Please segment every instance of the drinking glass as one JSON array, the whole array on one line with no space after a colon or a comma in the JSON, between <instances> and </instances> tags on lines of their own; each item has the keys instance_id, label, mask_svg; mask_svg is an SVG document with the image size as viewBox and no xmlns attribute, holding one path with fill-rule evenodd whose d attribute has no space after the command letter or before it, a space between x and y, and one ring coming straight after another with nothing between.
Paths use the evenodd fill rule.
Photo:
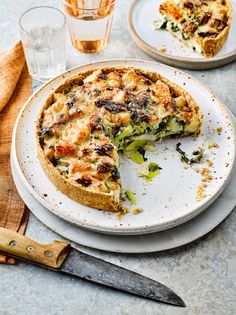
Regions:
<instances>
[{"instance_id":1,"label":"drinking glass","mask_svg":"<svg viewBox=\"0 0 236 315\"><path fill-rule=\"evenodd\" d=\"M65 70L65 37L66 33L65 24L65 15L59 10L55 8L46 6L41 6L32 8L22 14L19 21L21 37L25 55L30 75L35 79L39 81L44 82Z\"/></svg>"},{"instance_id":2,"label":"drinking glass","mask_svg":"<svg viewBox=\"0 0 236 315\"><path fill-rule=\"evenodd\" d=\"M63 2L68 25L71 39L73 46L78 50L83 53L96 53L101 51L106 45L108 41L109 36L112 23L112 18L116 0L62 0Z\"/></svg>"}]
</instances>

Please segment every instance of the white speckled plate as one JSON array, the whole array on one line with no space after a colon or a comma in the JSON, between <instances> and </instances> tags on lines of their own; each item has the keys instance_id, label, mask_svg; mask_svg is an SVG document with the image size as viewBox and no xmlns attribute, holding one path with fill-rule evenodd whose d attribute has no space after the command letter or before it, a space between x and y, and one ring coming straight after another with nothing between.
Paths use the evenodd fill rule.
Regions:
<instances>
[{"instance_id":1,"label":"white speckled plate","mask_svg":"<svg viewBox=\"0 0 236 315\"><path fill-rule=\"evenodd\" d=\"M60 218L44 207L33 196L27 189L17 173L14 161L11 158L11 166L13 178L19 193L28 207L37 218L47 226L64 237L78 244L101 250L122 253L146 253L166 250L181 246L191 242L201 237L213 229L228 216L235 206L236 202L236 196L235 192L236 182L236 173L235 171L230 181L223 192L215 202L206 210L193 219L183 224L173 228L155 233L143 235L124 236L120 235L110 235L98 233L80 228Z\"/></svg>"},{"instance_id":2,"label":"white speckled plate","mask_svg":"<svg viewBox=\"0 0 236 315\"><path fill-rule=\"evenodd\" d=\"M27 188L41 204L55 214L72 223L96 231L115 234L141 234L150 233L166 229L184 223L200 213L205 209L219 196L232 174L235 157L235 129L232 119L232 114L210 91L199 82L181 71L156 63L136 60L118 61L111 60L99 62L75 68L53 79L40 88L28 101L20 113L15 126L13 136L13 158L19 175ZM106 65L132 65L156 71L188 90L193 96L202 109L204 114L202 133L194 142L192 138L181 139L182 147L188 154L200 146L205 146L204 161L207 157L212 160L214 164L211 170L214 180L210 182L206 190L206 198L199 202L196 201L196 192L201 182L199 174L192 168L181 162L175 147L178 140L170 140L157 144L155 151L147 154L149 160L157 162L162 168L161 172L151 183L147 183L137 175L137 165L126 160L121 159L121 175L124 189L130 189L136 193L138 207L142 208L144 211L138 215L134 215L132 211L118 220L116 214L97 210L81 205L58 191L44 173L37 157L35 141L35 121L39 111L49 93L66 77L89 68L108 66ZM219 148L208 149L208 144L217 143ZM215 130L219 127L223 128L220 136ZM202 162L197 167L206 167L206 163Z\"/></svg>"},{"instance_id":3,"label":"white speckled plate","mask_svg":"<svg viewBox=\"0 0 236 315\"><path fill-rule=\"evenodd\" d=\"M236 0L232 0L233 10L233 16L230 31L227 39L222 49L212 58L206 58L196 52L193 51L171 35L170 33L165 30L159 30L155 31L153 27L153 21L157 19L161 15L159 12L159 6L164 0L133 0L129 12L129 22L130 32L133 39L139 47L139 48L152 57L169 65L176 66L188 69L210 69L224 65L236 59L236 40L235 36L236 28ZM161 48L166 48L165 52L160 51Z\"/></svg>"}]
</instances>

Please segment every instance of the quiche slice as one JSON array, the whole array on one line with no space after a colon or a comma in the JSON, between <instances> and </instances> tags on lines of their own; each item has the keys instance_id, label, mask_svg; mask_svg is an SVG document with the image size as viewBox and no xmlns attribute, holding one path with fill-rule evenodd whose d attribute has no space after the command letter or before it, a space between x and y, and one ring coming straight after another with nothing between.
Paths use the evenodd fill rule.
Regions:
<instances>
[{"instance_id":1,"label":"quiche slice","mask_svg":"<svg viewBox=\"0 0 236 315\"><path fill-rule=\"evenodd\" d=\"M133 157L136 152L150 141L159 141L168 137L182 137L190 135L195 136L199 135L202 118L202 114L198 106L189 93L166 79L157 73L132 67L105 67L107 68L88 70L68 79L62 84L49 96L40 112L37 122L37 137L38 155L42 166L46 174L60 191L84 205L108 211L121 211L120 194L121 184L119 172L119 160L118 151L129 157Z\"/></svg>"},{"instance_id":2,"label":"quiche slice","mask_svg":"<svg viewBox=\"0 0 236 315\"><path fill-rule=\"evenodd\" d=\"M232 18L232 6L230 0L165 0L159 7L159 11L162 15L160 19L154 22L155 29L165 29L195 51L207 57L212 57L221 49L225 42L228 35L229 30Z\"/></svg>"}]
</instances>

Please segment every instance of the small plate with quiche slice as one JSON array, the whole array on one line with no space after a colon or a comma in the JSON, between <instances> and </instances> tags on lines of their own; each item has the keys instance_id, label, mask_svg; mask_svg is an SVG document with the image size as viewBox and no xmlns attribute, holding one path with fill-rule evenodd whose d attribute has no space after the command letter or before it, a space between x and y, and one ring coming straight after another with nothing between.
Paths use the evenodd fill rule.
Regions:
<instances>
[{"instance_id":1,"label":"small plate with quiche slice","mask_svg":"<svg viewBox=\"0 0 236 315\"><path fill-rule=\"evenodd\" d=\"M134 60L110 60L97 62L71 69L48 82L32 95L20 113L16 122L13 135L12 155L20 178L28 190L42 205L61 218L79 226L103 233L132 235L156 232L182 224L204 211L220 194L232 175L235 159L235 127L231 112L215 95L199 82L188 75L176 69L153 62Z\"/></svg>"},{"instance_id":2,"label":"small plate with quiche slice","mask_svg":"<svg viewBox=\"0 0 236 315\"><path fill-rule=\"evenodd\" d=\"M236 59L236 40L234 35L236 31L236 18L235 14L236 6L235 0L151 0L147 1L143 0L134 0L131 5L129 11L129 24L131 36L139 47L142 50L150 56L166 64L188 69L194 69L201 70L215 68L229 63Z\"/></svg>"}]
</instances>

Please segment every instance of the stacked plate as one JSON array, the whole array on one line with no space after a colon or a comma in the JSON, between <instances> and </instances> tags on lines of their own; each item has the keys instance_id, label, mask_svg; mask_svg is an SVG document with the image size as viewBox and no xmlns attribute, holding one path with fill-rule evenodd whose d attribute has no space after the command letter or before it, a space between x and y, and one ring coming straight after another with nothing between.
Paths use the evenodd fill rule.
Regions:
<instances>
[{"instance_id":1,"label":"stacked plate","mask_svg":"<svg viewBox=\"0 0 236 315\"><path fill-rule=\"evenodd\" d=\"M202 84L183 72L157 63L133 60L110 60L82 66L72 69L48 82L32 95L21 111L16 122L13 135L11 160L13 177L18 190L24 201L33 213L45 224L63 236L73 241L86 246L109 251L131 253L151 252L173 248L195 240L208 232L220 223L232 210L236 203L236 197L234 189L236 182L236 175L233 171L234 167L236 146L234 118L228 108L223 104ZM154 151L148 153L148 160L157 162L162 168L160 174L150 183L145 182L138 174L137 165L121 157L121 178L124 189L130 189L136 194L137 206L144 211L136 215L135 206L129 206L130 212L120 218L114 213L100 211L81 205L58 191L44 173L41 167L37 156L35 134L35 124L38 113L48 95L66 78L86 69L109 66L135 66L158 72L170 80L189 91L201 108L204 114L202 133L194 142L192 138L181 139L182 147L188 155L200 146L205 148L203 161L195 166L186 165L180 161L179 153L175 151L177 140L170 140L157 144ZM204 198L197 200L197 193L202 183L201 169L207 169L212 178L204 189Z\"/></svg>"}]
</instances>

